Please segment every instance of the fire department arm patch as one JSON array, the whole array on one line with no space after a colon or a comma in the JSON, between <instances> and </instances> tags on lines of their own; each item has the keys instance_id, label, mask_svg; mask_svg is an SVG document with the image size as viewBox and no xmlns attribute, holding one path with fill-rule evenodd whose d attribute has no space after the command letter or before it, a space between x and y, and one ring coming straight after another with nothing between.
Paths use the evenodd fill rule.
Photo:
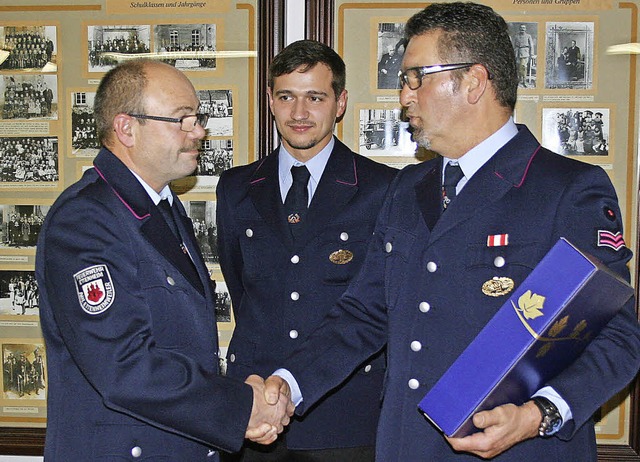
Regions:
<instances>
[{"instance_id":1,"label":"fire department arm patch","mask_svg":"<svg viewBox=\"0 0 640 462\"><path fill-rule=\"evenodd\" d=\"M104 312L112 305L115 298L115 290L108 269L105 265L95 265L86 268L74 274L73 276L80 305L85 312L91 315L96 315Z\"/></svg>"}]
</instances>

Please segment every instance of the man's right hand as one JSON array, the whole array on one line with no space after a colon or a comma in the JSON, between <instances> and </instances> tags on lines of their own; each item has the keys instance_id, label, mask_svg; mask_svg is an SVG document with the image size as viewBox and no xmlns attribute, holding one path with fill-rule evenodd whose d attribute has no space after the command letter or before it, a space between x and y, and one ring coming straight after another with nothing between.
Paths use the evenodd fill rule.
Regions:
<instances>
[{"instance_id":1,"label":"man's right hand","mask_svg":"<svg viewBox=\"0 0 640 462\"><path fill-rule=\"evenodd\" d=\"M253 388L253 404L252 411L245 437L254 442L267 445L273 443L289 422L294 410L290 397L291 393L288 384L281 377L271 376L265 381L257 375L251 375L244 381Z\"/></svg>"}]
</instances>

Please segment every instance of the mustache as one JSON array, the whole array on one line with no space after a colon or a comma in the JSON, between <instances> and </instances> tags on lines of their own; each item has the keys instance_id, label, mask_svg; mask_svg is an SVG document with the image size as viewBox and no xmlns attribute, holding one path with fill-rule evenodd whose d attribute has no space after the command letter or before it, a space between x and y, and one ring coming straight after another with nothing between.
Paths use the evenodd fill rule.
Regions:
<instances>
[{"instance_id":1,"label":"mustache","mask_svg":"<svg viewBox=\"0 0 640 462\"><path fill-rule=\"evenodd\" d=\"M304 121L306 122L298 122L292 121L286 123L286 126L293 127L304 127L315 126L316 124L312 122Z\"/></svg>"},{"instance_id":2,"label":"mustache","mask_svg":"<svg viewBox=\"0 0 640 462\"><path fill-rule=\"evenodd\" d=\"M194 150L201 151L201 145L202 145L201 141L198 141L193 143L188 146L183 147L180 151L183 152L193 151Z\"/></svg>"}]
</instances>

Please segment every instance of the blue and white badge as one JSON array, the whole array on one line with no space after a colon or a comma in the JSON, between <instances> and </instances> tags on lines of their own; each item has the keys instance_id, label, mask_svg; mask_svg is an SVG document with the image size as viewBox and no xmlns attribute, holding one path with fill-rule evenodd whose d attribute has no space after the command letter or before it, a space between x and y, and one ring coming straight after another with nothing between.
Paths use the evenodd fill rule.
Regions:
<instances>
[{"instance_id":1,"label":"blue and white badge","mask_svg":"<svg viewBox=\"0 0 640 462\"><path fill-rule=\"evenodd\" d=\"M86 268L74 274L74 279L81 308L87 313L91 315L95 315L105 312L112 304L115 298L115 291L108 269L105 265L95 265Z\"/></svg>"}]
</instances>

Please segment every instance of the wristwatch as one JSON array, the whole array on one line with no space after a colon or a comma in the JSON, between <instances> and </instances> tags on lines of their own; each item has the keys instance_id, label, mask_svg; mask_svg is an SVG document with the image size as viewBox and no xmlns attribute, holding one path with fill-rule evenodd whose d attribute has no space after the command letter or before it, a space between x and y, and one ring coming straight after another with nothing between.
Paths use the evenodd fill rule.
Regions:
<instances>
[{"instance_id":1,"label":"wristwatch","mask_svg":"<svg viewBox=\"0 0 640 462\"><path fill-rule=\"evenodd\" d=\"M541 412L542 418L538 431L539 436L544 437L550 436L561 428L563 421L562 417L557 408L549 399L541 396L532 397L532 400L537 406Z\"/></svg>"}]
</instances>

